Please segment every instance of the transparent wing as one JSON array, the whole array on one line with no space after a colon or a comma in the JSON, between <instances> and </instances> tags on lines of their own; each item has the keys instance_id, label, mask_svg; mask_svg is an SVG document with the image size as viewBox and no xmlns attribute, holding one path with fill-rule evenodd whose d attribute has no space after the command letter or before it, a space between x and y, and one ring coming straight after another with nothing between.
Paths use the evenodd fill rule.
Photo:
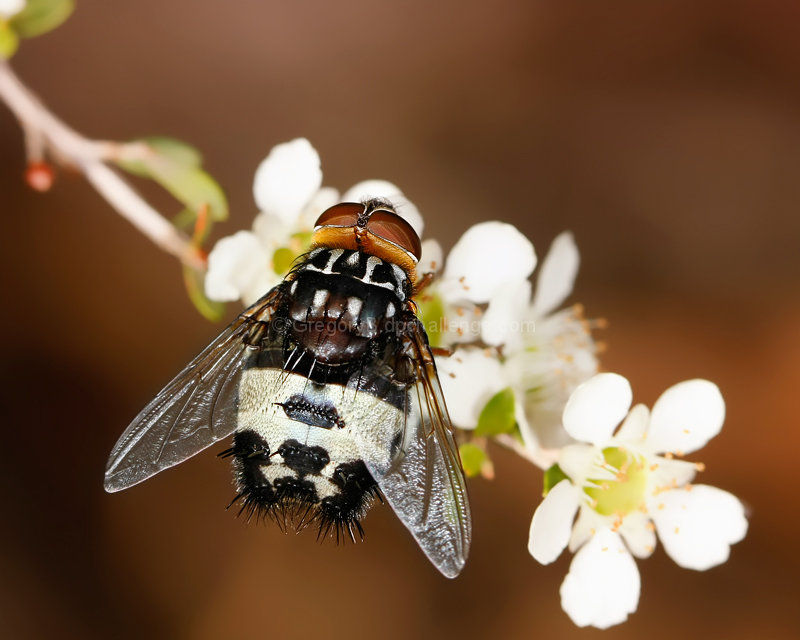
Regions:
<instances>
[{"instance_id":1,"label":"transparent wing","mask_svg":"<svg viewBox=\"0 0 800 640\"><path fill-rule=\"evenodd\" d=\"M407 345L416 369L416 381L411 388L403 445L388 469L370 469L389 503L431 561L446 577L454 578L461 572L468 556L471 540L471 517L465 481L457 448L433 358L421 325L413 322L414 327L407 337Z\"/></svg>"},{"instance_id":2,"label":"transparent wing","mask_svg":"<svg viewBox=\"0 0 800 640\"><path fill-rule=\"evenodd\" d=\"M159 472L185 460L232 433L236 427L237 413L237 389L245 360L258 349L259 338L279 298L280 289L276 288L243 313L165 387L136 417L121 436L110 454L105 473L105 489L109 492L116 492L136 484Z\"/></svg>"}]
</instances>

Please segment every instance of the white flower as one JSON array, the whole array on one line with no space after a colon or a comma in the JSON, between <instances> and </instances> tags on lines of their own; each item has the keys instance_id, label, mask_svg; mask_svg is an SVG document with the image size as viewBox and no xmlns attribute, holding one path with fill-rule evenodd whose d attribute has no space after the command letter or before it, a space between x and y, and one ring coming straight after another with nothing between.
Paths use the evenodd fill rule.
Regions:
<instances>
[{"instance_id":1,"label":"white flower","mask_svg":"<svg viewBox=\"0 0 800 640\"><path fill-rule=\"evenodd\" d=\"M0 0L0 18L9 19L23 10L27 4L26 0Z\"/></svg>"},{"instance_id":2,"label":"white flower","mask_svg":"<svg viewBox=\"0 0 800 640\"><path fill-rule=\"evenodd\" d=\"M516 399L515 417L530 454L546 469L555 459L557 448L571 441L561 425L561 415L571 391L597 372L596 347L579 306L553 312L571 292L579 263L578 253L571 234L565 231L555 239L539 270L536 292L531 300L530 276L536 266L536 255L530 242L512 226L499 223L486 223L470 228L448 257L443 278L423 293L422 303L423 318L428 320L427 306L438 300L438 311L445 319L446 331L435 346L446 346L480 339L484 344L499 347L494 356L502 366L487 369L486 361L492 351L470 346L457 347L451 358L437 358L437 365L451 380L441 379L454 424L467 429L475 427L483 404L499 390L510 387ZM484 313L477 304L489 302Z\"/></svg>"},{"instance_id":3,"label":"white flower","mask_svg":"<svg viewBox=\"0 0 800 640\"><path fill-rule=\"evenodd\" d=\"M543 565L555 560L566 546L577 552L561 588L562 606L576 624L604 628L624 621L637 607L640 587L638 571L632 557L647 557L654 551L657 533L668 555L682 567L703 571L728 560L730 545L741 540L748 529L742 504L734 495L710 486L689 484L701 466L674 458L701 448L721 429L725 411L724 402L716 385L706 380L690 380L671 387L657 400L651 413L643 404L630 409L632 394L628 381L617 374L600 374L575 389L563 412L564 429L579 443L562 449L558 465L567 477L556 484L537 508L530 527L529 552Z\"/></svg>"},{"instance_id":4,"label":"white flower","mask_svg":"<svg viewBox=\"0 0 800 640\"><path fill-rule=\"evenodd\" d=\"M423 221L416 208L395 185L384 181L371 180L357 184L340 197L336 189L323 186L319 154L305 138L275 146L256 170L254 185L254 198L261 212L255 218L252 231L243 230L219 240L209 255L205 284L206 294L211 300L230 301L241 298L245 306L250 305L282 281L296 258L308 250L315 222L323 211L340 201L359 201L367 197L383 197L398 205L398 210L420 233Z\"/></svg>"},{"instance_id":5,"label":"white flower","mask_svg":"<svg viewBox=\"0 0 800 640\"><path fill-rule=\"evenodd\" d=\"M435 240L426 241L423 247L423 259L418 268L420 274L430 273L438 275L419 297L422 318L431 344L436 347L450 348L457 344L473 342L480 339L483 311L479 305L488 303L494 291L526 283L536 264L536 258L532 243L512 225L496 221L476 224L466 231L452 249L442 270L442 249Z\"/></svg>"}]
</instances>

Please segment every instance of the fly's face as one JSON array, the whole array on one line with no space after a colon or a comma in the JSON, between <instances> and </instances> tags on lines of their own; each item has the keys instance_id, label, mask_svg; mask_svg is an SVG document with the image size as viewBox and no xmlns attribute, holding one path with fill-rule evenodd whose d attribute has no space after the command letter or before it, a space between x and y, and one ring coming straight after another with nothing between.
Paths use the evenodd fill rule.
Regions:
<instances>
[{"instance_id":1,"label":"fly's face","mask_svg":"<svg viewBox=\"0 0 800 640\"><path fill-rule=\"evenodd\" d=\"M285 281L248 309L157 396L137 417L113 449L105 477L108 491L124 489L234 433L233 446L221 455L233 458L240 513L270 516L283 526L318 524L320 535L362 536L361 520L376 497L388 502L434 564L447 576L457 576L467 556L470 538L470 517L463 476L428 342L411 302L420 250L418 235L385 201L372 200L362 204L344 203L327 210L318 220L311 251L300 259Z\"/></svg>"}]
</instances>

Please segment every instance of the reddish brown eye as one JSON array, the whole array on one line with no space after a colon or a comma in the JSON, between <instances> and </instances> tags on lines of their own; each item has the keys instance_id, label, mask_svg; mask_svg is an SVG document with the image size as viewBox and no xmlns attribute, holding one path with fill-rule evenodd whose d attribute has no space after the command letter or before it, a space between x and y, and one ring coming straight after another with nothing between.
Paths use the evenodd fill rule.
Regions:
<instances>
[{"instance_id":1,"label":"reddish brown eye","mask_svg":"<svg viewBox=\"0 0 800 640\"><path fill-rule=\"evenodd\" d=\"M397 214L386 210L378 210L372 213L367 224L367 229L374 234L400 247L415 256L418 261L421 256L421 243L419 237L411 225L404 219Z\"/></svg>"},{"instance_id":2,"label":"reddish brown eye","mask_svg":"<svg viewBox=\"0 0 800 640\"><path fill-rule=\"evenodd\" d=\"M319 228L324 226L343 227L355 226L360 215L363 214L365 208L363 204L357 203L340 203L329 208L321 214L316 223L315 227Z\"/></svg>"}]
</instances>

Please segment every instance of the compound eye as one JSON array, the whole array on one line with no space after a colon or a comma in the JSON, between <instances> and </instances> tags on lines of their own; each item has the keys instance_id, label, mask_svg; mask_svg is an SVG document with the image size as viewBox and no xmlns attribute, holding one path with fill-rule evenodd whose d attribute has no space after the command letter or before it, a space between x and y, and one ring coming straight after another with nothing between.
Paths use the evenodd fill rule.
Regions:
<instances>
[{"instance_id":1,"label":"compound eye","mask_svg":"<svg viewBox=\"0 0 800 640\"><path fill-rule=\"evenodd\" d=\"M340 203L329 208L321 214L316 223L315 228L326 227L347 227L356 226L359 216L363 214L365 209L364 205L359 203Z\"/></svg>"},{"instance_id":2,"label":"compound eye","mask_svg":"<svg viewBox=\"0 0 800 640\"><path fill-rule=\"evenodd\" d=\"M418 235L410 224L398 214L385 210L377 210L372 213L367 224L367 229L373 234L398 246L414 256L418 262L421 257L421 242Z\"/></svg>"}]
</instances>

